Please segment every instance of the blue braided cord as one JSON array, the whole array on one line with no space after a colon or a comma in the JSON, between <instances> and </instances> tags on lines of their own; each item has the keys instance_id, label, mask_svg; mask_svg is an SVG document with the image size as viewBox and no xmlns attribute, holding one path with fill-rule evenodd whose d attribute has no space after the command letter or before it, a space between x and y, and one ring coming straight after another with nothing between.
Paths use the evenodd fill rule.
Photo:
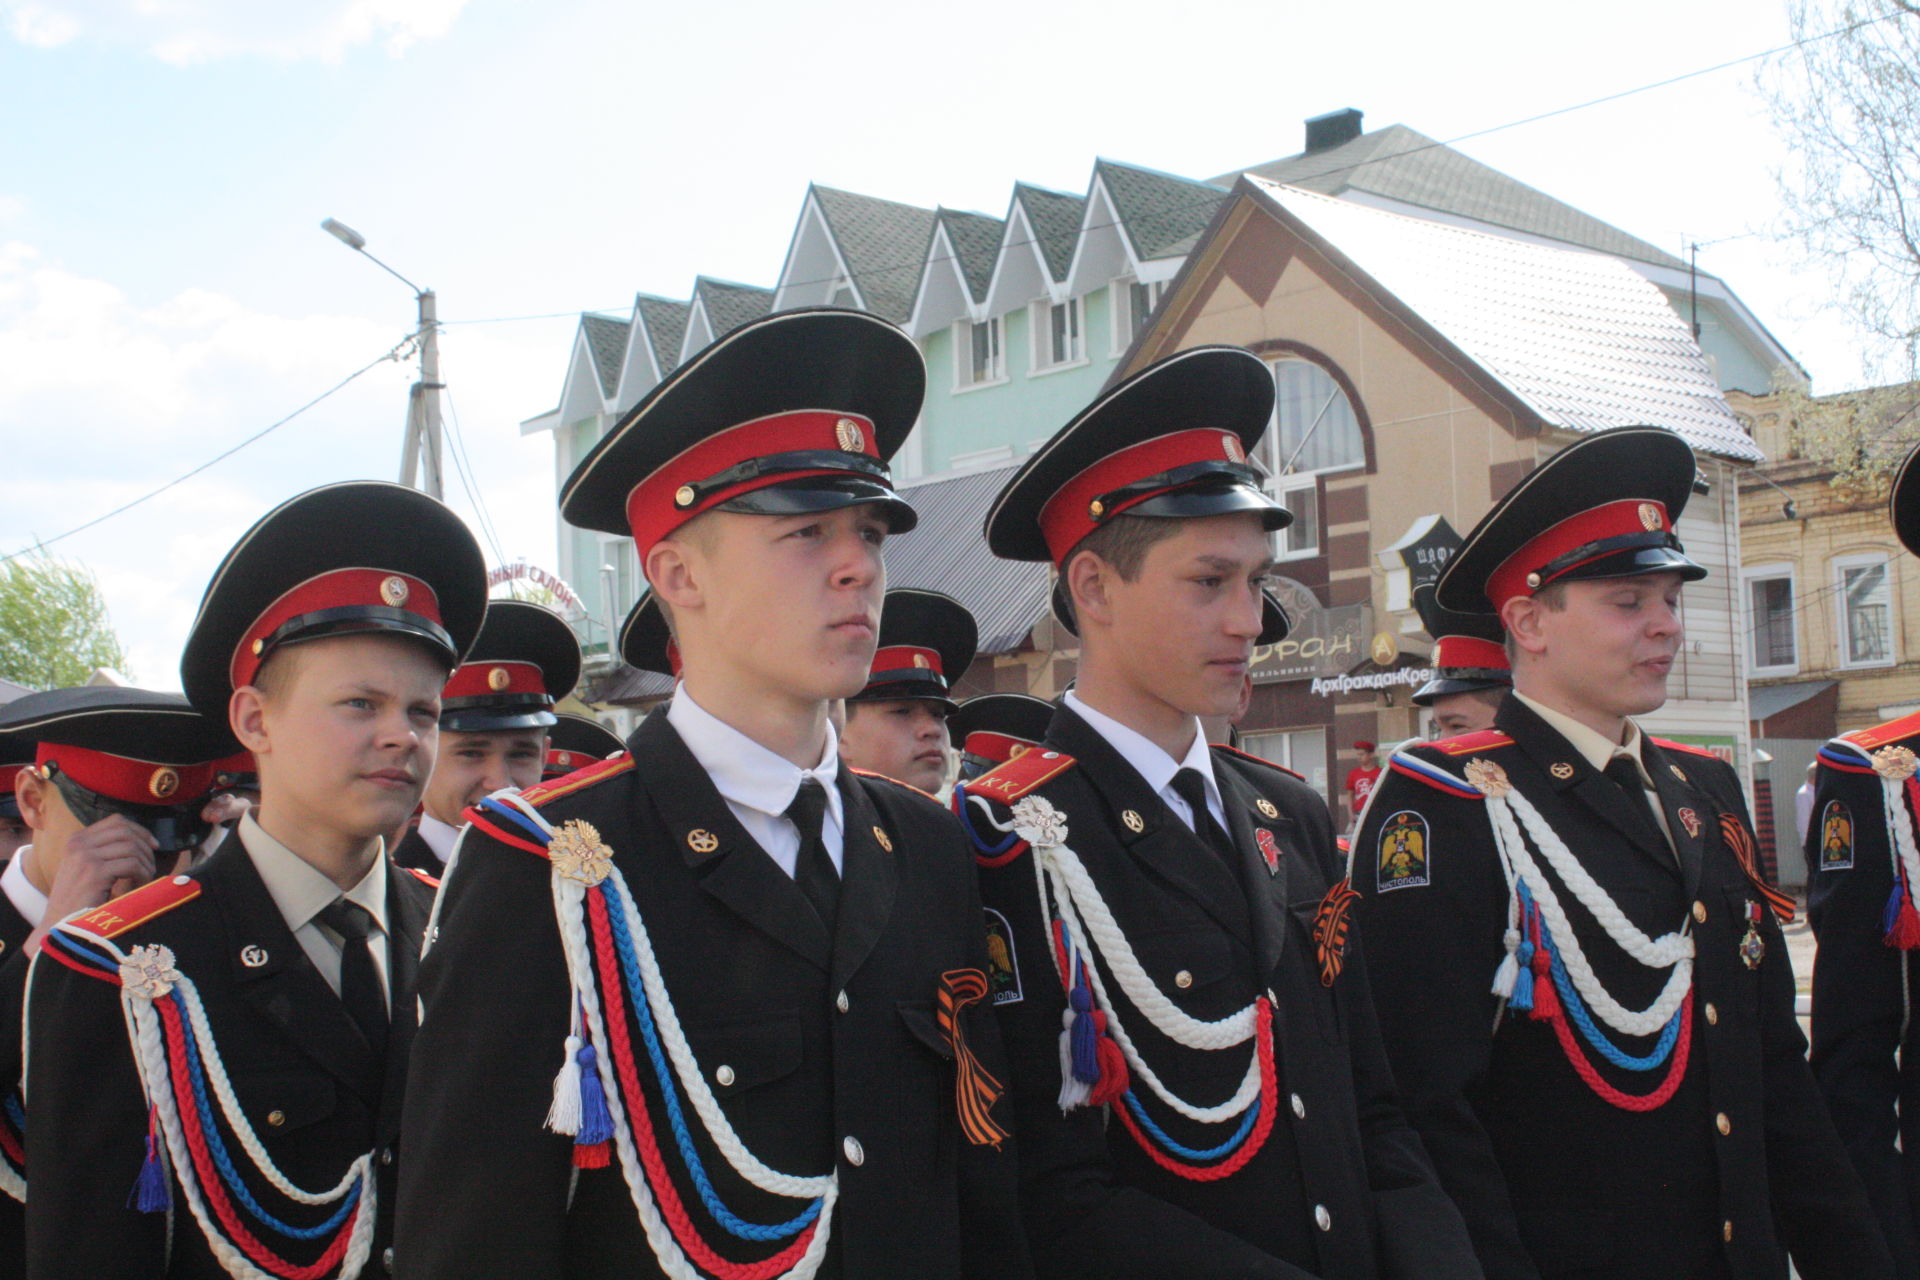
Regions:
<instances>
[{"instance_id":1,"label":"blue braided cord","mask_svg":"<svg viewBox=\"0 0 1920 1280\"><path fill-rule=\"evenodd\" d=\"M24 1133L26 1125L26 1115L16 1088L5 1096L4 1103L5 1114L16 1130Z\"/></svg>"},{"instance_id":2,"label":"blue braided cord","mask_svg":"<svg viewBox=\"0 0 1920 1280\"><path fill-rule=\"evenodd\" d=\"M1190 1161L1209 1162L1228 1156L1245 1141L1253 1128L1261 1109L1261 1099L1256 1097L1249 1106L1236 1132L1226 1141L1212 1148L1203 1150L1188 1148L1177 1143L1147 1115L1133 1090L1129 1088L1122 1097L1138 1123L1169 1153Z\"/></svg>"},{"instance_id":3,"label":"blue braided cord","mask_svg":"<svg viewBox=\"0 0 1920 1280\"><path fill-rule=\"evenodd\" d=\"M508 819L534 840L544 847L550 842L550 835L541 829L514 806L487 799L480 802L477 807L491 814Z\"/></svg>"},{"instance_id":4,"label":"blue braided cord","mask_svg":"<svg viewBox=\"0 0 1920 1280\"><path fill-rule=\"evenodd\" d=\"M622 908L604 882L590 890L606 897L606 912L630 998L647 1051L655 1071L681 1156L709 1214L733 1237L753 1241L779 1241L796 1235L814 1221L822 1207L822 1199L814 1198L803 1212L782 1224L758 1225L740 1218L719 1201L692 1141L672 1076L658 1037Z\"/></svg>"},{"instance_id":5,"label":"blue braided cord","mask_svg":"<svg viewBox=\"0 0 1920 1280\"><path fill-rule=\"evenodd\" d=\"M1684 1009L1677 1011L1663 1029L1653 1049L1643 1057L1630 1056L1613 1043L1595 1025L1563 965L1558 949L1543 929L1542 937L1549 956L1552 976L1563 1006L1587 1043L1597 1050L1610 1062L1624 1070L1645 1071L1656 1069L1665 1063L1676 1042Z\"/></svg>"},{"instance_id":6,"label":"blue braided cord","mask_svg":"<svg viewBox=\"0 0 1920 1280\"><path fill-rule=\"evenodd\" d=\"M106 972L118 974L119 970L119 962L106 954L96 951L90 946L81 942L63 929L53 929L46 935L71 954Z\"/></svg>"},{"instance_id":7,"label":"blue braided cord","mask_svg":"<svg viewBox=\"0 0 1920 1280\"><path fill-rule=\"evenodd\" d=\"M1389 764L1420 775L1424 779L1461 798L1484 799L1484 794L1447 770L1405 753L1397 752L1389 759Z\"/></svg>"},{"instance_id":8,"label":"blue braided cord","mask_svg":"<svg viewBox=\"0 0 1920 1280\"><path fill-rule=\"evenodd\" d=\"M967 803L967 795L963 786L957 785L954 789L953 808L967 834L978 850L989 855L996 855L1007 852L1020 840L1016 832L1008 832L1004 840L997 846L990 848L977 833L969 812L970 807Z\"/></svg>"},{"instance_id":9,"label":"blue braided cord","mask_svg":"<svg viewBox=\"0 0 1920 1280\"><path fill-rule=\"evenodd\" d=\"M177 988L171 995L180 1015L190 1079L208 1147L228 1188L254 1218L273 1231L293 1239L312 1240L336 1230L346 1219L360 1198L364 1179L345 1197L339 1209L326 1221L310 1228L297 1228L284 1223L269 1214L259 1205L234 1168L214 1115L206 1086L196 1039L192 1031L183 994Z\"/></svg>"}]
</instances>

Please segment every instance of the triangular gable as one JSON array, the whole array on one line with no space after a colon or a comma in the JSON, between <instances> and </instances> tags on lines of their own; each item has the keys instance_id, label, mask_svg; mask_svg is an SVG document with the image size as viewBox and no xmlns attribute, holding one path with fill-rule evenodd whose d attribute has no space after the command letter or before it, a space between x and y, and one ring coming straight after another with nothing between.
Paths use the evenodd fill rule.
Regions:
<instances>
[{"instance_id":1,"label":"triangular gable","mask_svg":"<svg viewBox=\"0 0 1920 1280\"><path fill-rule=\"evenodd\" d=\"M1001 315L1042 297L1058 302L1067 298L1066 282L1085 201L1081 198L1017 183L1003 232L986 301L986 314Z\"/></svg>"},{"instance_id":2,"label":"triangular gable","mask_svg":"<svg viewBox=\"0 0 1920 1280\"><path fill-rule=\"evenodd\" d=\"M697 277L688 320L677 363L683 362L718 338L747 323L770 313L774 296L773 290L702 277Z\"/></svg>"},{"instance_id":3,"label":"triangular gable","mask_svg":"<svg viewBox=\"0 0 1920 1280\"><path fill-rule=\"evenodd\" d=\"M841 251L819 196L823 188L810 184L795 227L776 287L773 310L830 304L849 305L866 309L860 283Z\"/></svg>"},{"instance_id":4,"label":"triangular gable","mask_svg":"<svg viewBox=\"0 0 1920 1280\"><path fill-rule=\"evenodd\" d=\"M614 412L620 413L633 406L677 364L680 345L684 338L689 303L642 294L636 295L617 391L614 397Z\"/></svg>"},{"instance_id":5,"label":"triangular gable","mask_svg":"<svg viewBox=\"0 0 1920 1280\"><path fill-rule=\"evenodd\" d=\"M1000 241L1004 237L1005 222L987 215L944 209L938 210L933 237L928 248L907 327L914 338L924 337L965 317L979 321L986 317L985 304Z\"/></svg>"},{"instance_id":6,"label":"triangular gable","mask_svg":"<svg viewBox=\"0 0 1920 1280\"><path fill-rule=\"evenodd\" d=\"M558 425L565 425L607 412L608 396L589 335L587 314L583 314L572 343L561 395L555 412Z\"/></svg>"}]
</instances>

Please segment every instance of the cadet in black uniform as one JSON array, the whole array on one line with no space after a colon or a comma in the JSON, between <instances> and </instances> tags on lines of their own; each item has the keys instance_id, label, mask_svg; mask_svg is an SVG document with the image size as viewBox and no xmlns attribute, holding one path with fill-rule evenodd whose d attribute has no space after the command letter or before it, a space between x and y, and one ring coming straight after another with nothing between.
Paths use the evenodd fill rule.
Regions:
<instances>
[{"instance_id":1,"label":"cadet in black uniform","mask_svg":"<svg viewBox=\"0 0 1920 1280\"><path fill-rule=\"evenodd\" d=\"M1052 703L1025 693L1001 692L974 696L965 702L946 720L950 738L960 752L959 780L969 780L1038 744L1043 738L1056 706Z\"/></svg>"},{"instance_id":2,"label":"cadet in black uniform","mask_svg":"<svg viewBox=\"0 0 1920 1280\"><path fill-rule=\"evenodd\" d=\"M1053 561L1067 581L1083 644L1076 685L1053 718L1043 745L956 789L955 804L978 841L995 976L993 999L1007 1037L1020 1138L1023 1210L1041 1275L1064 1277L1478 1277L1467 1234L1399 1110L1379 1042L1365 970L1338 913L1315 919L1336 870L1327 805L1293 774L1202 739L1199 717L1235 709L1265 617L1261 587L1271 562L1268 531L1289 522L1245 460L1270 420L1273 381L1262 361L1238 348L1197 348L1164 360L1100 397L1037 453L998 496L986 521L988 546L1000 558Z\"/></svg>"},{"instance_id":3,"label":"cadet in black uniform","mask_svg":"<svg viewBox=\"0 0 1920 1280\"><path fill-rule=\"evenodd\" d=\"M36 1280L328 1276L382 1269L390 1221L400 1104L414 1019L413 977L433 894L430 881L388 863L379 841L417 804L429 765L442 685L479 628L487 590L480 548L457 516L437 501L397 485L361 481L315 489L274 509L248 532L216 571L189 636L180 673L189 698L208 718L223 717L258 762L262 802L192 874L167 876L50 930L30 979L28 1275Z\"/></svg>"},{"instance_id":4,"label":"cadet in black uniform","mask_svg":"<svg viewBox=\"0 0 1920 1280\"><path fill-rule=\"evenodd\" d=\"M394 862L439 876L459 837L464 809L503 787L527 788L542 780L550 729L556 722L553 704L569 695L578 682L582 657L574 632L554 611L536 603L507 599L490 600L482 627L470 653L442 690L439 740L418 824L394 847Z\"/></svg>"},{"instance_id":5,"label":"cadet in black uniform","mask_svg":"<svg viewBox=\"0 0 1920 1280\"><path fill-rule=\"evenodd\" d=\"M945 720L958 708L950 693L971 665L978 643L977 623L961 602L943 593L921 588L899 588L888 591L882 606L879 641L866 687L846 700L846 723L840 739L841 758L851 767L902 782L931 795L945 785L950 739Z\"/></svg>"},{"instance_id":6,"label":"cadet in black uniform","mask_svg":"<svg viewBox=\"0 0 1920 1280\"><path fill-rule=\"evenodd\" d=\"M1882 725L1843 735L1822 749L1806 843L1811 922L1820 948L1813 976L1812 1063L1838 1132L1864 1182L1903 1278L1920 1277L1920 1075L1920 1059L1909 1049L1914 1003L1912 950L1920 945L1920 916L1915 916L1912 883L1920 868L1915 837L1914 762L1920 747L1920 714L1911 714ZM1890 512L1894 530L1909 551L1920 555L1920 467L1909 452L1891 486Z\"/></svg>"},{"instance_id":7,"label":"cadet in black uniform","mask_svg":"<svg viewBox=\"0 0 1920 1280\"><path fill-rule=\"evenodd\" d=\"M17 736L0 734L0 858L11 858L19 847L31 840L30 830L20 817L15 790L15 780L20 770L32 764L34 756L33 743Z\"/></svg>"},{"instance_id":8,"label":"cadet in black uniform","mask_svg":"<svg viewBox=\"0 0 1920 1280\"><path fill-rule=\"evenodd\" d=\"M208 804L219 758L236 746L224 723L207 720L177 695L114 687L64 689L26 695L0 710L0 741L14 758L25 757L11 783L30 838L0 870L0 1094L0 1233L0 1278L25 1275L24 1107L19 1092L23 1003L31 959L46 928L72 913L98 906L117 893L144 884L200 843L211 828Z\"/></svg>"},{"instance_id":9,"label":"cadet in black uniform","mask_svg":"<svg viewBox=\"0 0 1920 1280\"><path fill-rule=\"evenodd\" d=\"M1512 685L1510 664L1505 651L1505 633L1497 615L1464 613L1442 608L1437 601L1435 584L1423 584L1412 592L1414 606L1435 646L1431 660L1436 674L1409 698L1413 704L1432 711L1437 737L1451 737L1492 727L1495 713Z\"/></svg>"},{"instance_id":10,"label":"cadet in black uniform","mask_svg":"<svg viewBox=\"0 0 1920 1280\"><path fill-rule=\"evenodd\" d=\"M1694 484L1695 457L1679 436L1654 428L1616 428L1581 441L1548 460L1494 506L1446 565L1437 602L1452 610L1498 609L1512 644L1514 685L1489 731L1412 747L1393 756L1353 845L1382 1025L1407 1107L1470 1226L1488 1275L1504 1279L1694 1277L1781 1280L1790 1254L1806 1280L1889 1276L1885 1247L1815 1089L1794 1015L1794 979L1776 915L1792 908L1760 879L1744 797L1733 769L1704 750L1648 738L1631 719L1664 704L1669 667L1681 643L1681 584L1703 576L1672 532Z\"/></svg>"},{"instance_id":11,"label":"cadet in black uniform","mask_svg":"<svg viewBox=\"0 0 1920 1280\"><path fill-rule=\"evenodd\" d=\"M542 781L549 781L566 775L586 766L606 759L624 750L624 742L594 719L576 713L556 712L556 723L548 730L547 751L542 773Z\"/></svg>"},{"instance_id":12,"label":"cadet in black uniform","mask_svg":"<svg viewBox=\"0 0 1920 1280\"><path fill-rule=\"evenodd\" d=\"M1029 1274L1017 1218L996 1030L985 1005L985 956L969 849L949 815L910 788L841 768L825 708L867 683L884 587L881 543L915 523L884 467L918 414L925 376L915 344L896 328L862 313L822 309L780 313L736 330L683 365L613 428L564 485L561 512L575 526L632 533L648 580L668 610L684 665L676 694L629 738L628 755L477 810L444 893L421 980L426 1012L417 1047L397 1248L408 1277L639 1277L694 1274L997 1279Z\"/></svg>"}]
</instances>

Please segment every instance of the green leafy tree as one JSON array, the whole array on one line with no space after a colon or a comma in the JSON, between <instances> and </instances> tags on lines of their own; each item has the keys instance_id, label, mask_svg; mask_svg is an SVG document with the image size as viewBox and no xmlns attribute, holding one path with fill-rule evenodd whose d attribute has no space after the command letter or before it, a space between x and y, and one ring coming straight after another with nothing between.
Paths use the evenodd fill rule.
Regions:
<instances>
[{"instance_id":1,"label":"green leafy tree","mask_svg":"<svg viewBox=\"0 0 1920 1280\"><path fill-rule=\"evenodd\" d=\"M97 667L125 671L126 656L110 622L103 595L91 571L38 550L0 565L0 676L38 691L84 684Z\"/></svg>"}]
</instances>

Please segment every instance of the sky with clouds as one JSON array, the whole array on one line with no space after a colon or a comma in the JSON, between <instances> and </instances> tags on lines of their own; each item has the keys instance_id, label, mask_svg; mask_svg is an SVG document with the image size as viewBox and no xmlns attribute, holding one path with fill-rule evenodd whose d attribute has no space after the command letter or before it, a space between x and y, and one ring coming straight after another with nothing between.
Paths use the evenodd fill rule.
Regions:
<instances>
[{"instance_id":1,"label":"sky with clouds","mask_svg":"<svg viewBox=\"0 0 1920 1280\"><path fill-rule=\"evenodd\" d=\"M685 297L696 273L772 285L809 180L906 201L1003 213L1015 179L1081 192L1097 155L1201 177L1298 151L1303 118L1348 105L1446 140L1711 66L1786 42L1779 0L1618 0L1604 10L1490 0L1445 6L1389 0L1366 6L1202 0L1183 5L982 0L960 8L871 0L678 6L514 0L0 0L0 554L60 534L206 462L373 362L347 389L147 503L55 545L99 575L137 680L177 688L177 654L203 586L224 550L271 505L319 482L396 473L410 367L383 360L413 325L407 289L318 230L328 215L358 227L376 255L440 296L443 376L503 557L553 562L552 446L517 426L556 401L574 322L548 314L626 309L636 290ZM1828 290L1769 238L1780 152L1746 65L1463 142L1465 152L1675 253L1690 239L1829 391L1860 381L1853 334L1820 306ZM474 518L449 466L449 501Z\"/></svg>"}]
</instances>

